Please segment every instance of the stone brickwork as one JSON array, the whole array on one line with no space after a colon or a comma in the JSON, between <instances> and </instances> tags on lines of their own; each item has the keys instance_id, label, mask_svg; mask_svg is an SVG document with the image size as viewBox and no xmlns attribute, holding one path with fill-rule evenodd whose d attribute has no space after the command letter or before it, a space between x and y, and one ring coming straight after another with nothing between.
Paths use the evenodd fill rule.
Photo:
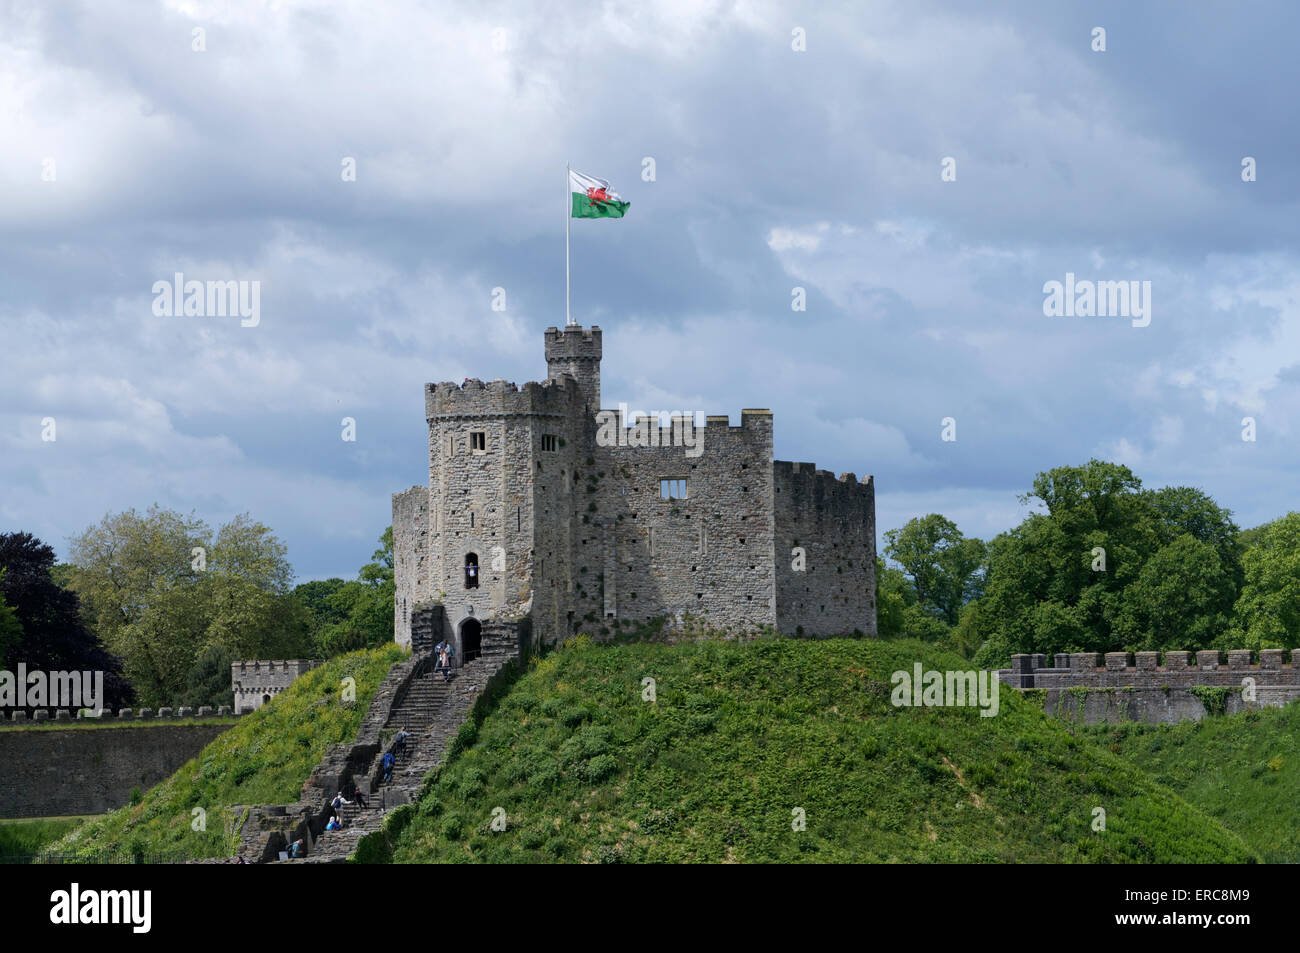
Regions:
<instances>
[{"instance_id":1,"label":"stone brickwork","mask_svg":"<svg viewBox=\"0 0 1300 953\"><path fill-rule=\"evenodd\" d=\"M1185 719L1198 720L1207 714L1206 693L1196 689L1220 689L1225 714L1263 706L1280 707L1300 697L1300 650L1292 650L1290 664L1285 664L1286 649L1267 649L1254 653L1249 650L1235 650L1224 653L1215 650L1158 652L1064 653L1055 655L1050 667L1044 654L1013 654L1011 668L999 671L1000 681L1017 689L1043 689L1045 710L1053 714L1095 722L1140 721L1150 723L1176 722ZM1255 699L1248 702L1243 687L1249 678Z\"/></svg>"},{"instance_id":2,"label":"stone brickwork","mask_svg":"<svg viewBox=\"0 0 1300 953\"><path fill-rule=\"evenodd\" d=\"M876 634L874 488L870 477L837 479L810 465L774 461L773 415L766 409L745 409L735 427L726 416L709 416L699 428L690 416L659 421L642 418L629 428L620 411L600 411L601 329L568 327L544 332L549 380L520 386L503 381L428 384L425 391L430 483L393 496L396 591L394 615L397 642L412 644L412 607L429 603L443 605L442 632L462 657L468 640L488 622L529 619L533 639L551 644L579 631L600 633L665 617L739 634L778 628L787 635ZM685 481L685 498L664 498L662 481ZM805 569L792 568L791 547L802 544L810 555ZM467 587L466 562L476 562L478 587Z\"/></svg>"},{"instance_id":3,"label":"stone brickwork","mask_svg":"<svg viewBox=\"0 0 1300 953\"><path fill-rule=\"evenodd\" d=\"M865 565L874 576L876 544L873 477L865 476L860 483L852 472L835 476L808 463L775 462L774 466L776 525L776 571L778 626L781 631L828 636L858 630L871 637L877 636L874 585L863 587L860 576Z\"/></svg>"},{"instance_id":4,"label":"stone brickwork","mask_svg":"<svg viewBox=\"0 0 1300 953\"><path fill-rule=\"evenodd\" d=\"M427 487L414 487L404 493L396 494L393 499L394 521L395 613L395 629L399 641L408 648L412 611L417 604L430 598L429 562L430 554L428 534L429 520L429 492ZM402 633L408 635L406 642L401 639ZM403 532L397 533L398 526L403 527Z\"/></svg>"},{"instance_id":5,"label":"stone brickwork","mask_svg":"<svg viewBox=\"0 0 1300 953\"><path fill-rule=\"evenodd\" d=\"M232 663L232 689L234 693L235 711L238 715L256 710L289 687L295 679L321 664L321 660L262 660L258 661L241 661Z\"/></svg>"},{"instance_id":6,"label":"stone brickwork","mask_svg":"<svg viewBox=\"0 0 1300 953\"><path fill-rule=\"evenodd\" d=\"M98 814L127 805L133 787L144 791L166 779L232 725L215 723L208 725L166 725L78 728L30 728L0 731L0 763L3 767L4 782L0 787L0 817L11 818Z\"/></svg>"}]
</instances>

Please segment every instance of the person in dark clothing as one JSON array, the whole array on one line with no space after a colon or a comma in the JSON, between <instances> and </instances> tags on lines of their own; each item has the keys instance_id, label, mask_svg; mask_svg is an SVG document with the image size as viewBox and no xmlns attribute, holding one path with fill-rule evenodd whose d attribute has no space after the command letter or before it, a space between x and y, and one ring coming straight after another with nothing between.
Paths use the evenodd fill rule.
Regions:
<instances>
[{"instance_id":1,"label":"person in dark clothing","mask_svg":"<svg viewBox=\"0 0 1300 953\"><path fill-rule=\"evenodd\" d=\"M354 782L350 780L347 786L347 792L355 803L356 803L363 809L368 809L368 801L363 791Z\"/></svg>"},{"instance_id":2,"label":"person in dark clothing","mask_svg":"<svg viewBox=\"0 0 1300 953\"><path fill-rule=\"evenodd\" d=\"M394 758L392 752L386 752L383 757L382 761L383 777L384 784L391 782L394 763Z\"/></svg>"}]
</instances>

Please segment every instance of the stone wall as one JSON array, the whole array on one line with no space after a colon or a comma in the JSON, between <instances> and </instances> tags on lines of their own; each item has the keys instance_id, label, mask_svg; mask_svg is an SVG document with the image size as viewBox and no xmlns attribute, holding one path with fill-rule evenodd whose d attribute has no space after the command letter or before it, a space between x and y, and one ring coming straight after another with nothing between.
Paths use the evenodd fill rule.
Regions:
<instances>
[{"instance_id":1,"label":"stone wall","mask_svg":"<svg viewBox=\"0 0 1300 953\"><path fill-rule=\"evenodd\" d=\"M232 663L232 689L234 693L235 714L243 714L256 710L290 686L295 679L323 663L321 660L260 660L256 661L241 661Z\"/></svg>"},{"instance_id":2,"label":"stone wall","mask_svg":"<svg viewBox=\"0 0 1300 953\"><path fill-rule=\"evenodd\" d=\"M0 731L0 764L3 768L4 782L0 787L0 817L8 818L98 814L126 805L135 786L145 791L170 776L231 725L216 723L193 725L166 725L41 729L37 727Z\"/></svg>"},{"instance_id":3,"label":"stone wall","mask_svg":"<svg viewBox=\"0 0 1300 953\"><path fill-rule=\"evenodd\" d=\"M445 632L460 648L464 622L528 619L533 640L551 645L580 630L605 635L619 624L691 617L702 627L746 633L776 627L790 635L874 634L875 519L872 478L838 480L808 464L773 463L773 414L767 409L743 409L738 427L725 416L708 416L700 430L692 417L677 417L668 424L644 418L628 429L620 411L599 411L601 330L570 327L545 332L548 381L519 386L502 380L431 384L425 387L430 483L393 496L396 589L394 611L396 640L411 644L411 606L438 600L446 609ZM797 541L810 551L812 571L796 573L788 553ZM685 498L665 499L660 490L662 480L686 481ZM477 588L466 587L465 565L472 553L479 567ZM616 418L619 440L609 441L608 417ZM681 439L689 429L691 448Z\"/></svg>"},{"instance_id":4,"label":"stone wall","mask_svg":"<svg viewBox=\"0 0 1300 953\"><path fill-rule=\"evenodd\" d=\"M405 648L411 646L411 614L413 606L436 597L436 593L430 591L429 576L429 510L430 496L428 486L418 486L393 496L392 524L393 528L395 584L394 623L395 640Z\"/></svg>"},{"instance_id":5,"label":"stone wall","mask_svg":"<svg viewBox=\"0 0 1300 953\"><path fill-rule=\"evenodd\" d=\"M596 483L581 524L577 580L587 601L578 618L643 622L659 616L694 616L710 628L748 630L775 624L776 611L773 554L772 414L766 409L745 409L737 427L725 416L709 416L691 441L702 440L702 453L692 457L680 438L680 427L694 427L689 418L679 418L671 428L661 428L658 421L638 421L642 434L635 446L596 447ZM664 499L660 486L663 480L685 480L687 493L684 499Z\"/></svg>"},{"instance_id":6,"label":"stone wall","mask_svg":"<svg viewBox=\"0 0 1300 953\"><path fill-rule=\"evenodd\" d=\"M1148 723L1176 722L1185 719L1198 720L1207 714L1206 694L1195 689L1219 689L1226 714L1256 707L1279 707L1300 698L1300 650L1291 651L1291 664L1285 664L1286 649L1265 649L1253 654L1251 650L1235 650L1224 653L1214 650L1184 651L1149 652L1079 653L1058 653L1049 668L1045 654L1013 654L1012 667L998 672L1001 682L1017 689L1044 689L1044 707L1051 714L1094 722L1140 721ZM1248 678L1254 690L1254 701L1247 701L1242 688Z\"/></svg>"},{"instance_id":7,"label":"stone wall","mask_svg":"<svg viewBox=\"0 0 1300 953\"><path fill-rule=\"evenodd\" d=\"M556 540L566 541L570 522L573 461L582 448L583 395L573 378L519 386L501 381L430 385L425 395L429 432L430 478L429 587L431 599L442 593L450 632L458 635L467 618L517 617L534 609L536 578L542 570L567 571L566 551ZM465 567L472 554L479 568L477 589L467 587Z\"/></svg>"},{"instance_id":8,"label":"stone wall","mask_svg":"<svg viewBox=\"0 0 1300 953\"><path fill-rule=\"evenodd\" d=\"M777 624L783 635L841 636L858 632L871 637L876 636L875 575L876 542L873 478L865 475L860 483L852 472L835 477L831 472L815 470L813 464L778 461L773 464L775 491Z\"/></svg>"}]
</instances>

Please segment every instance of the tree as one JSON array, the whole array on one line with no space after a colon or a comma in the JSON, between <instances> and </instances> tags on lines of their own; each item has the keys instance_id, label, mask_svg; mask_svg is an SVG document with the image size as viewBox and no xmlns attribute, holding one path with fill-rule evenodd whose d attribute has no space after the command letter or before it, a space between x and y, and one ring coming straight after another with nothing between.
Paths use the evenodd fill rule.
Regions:
<instances>
[{"instance_id":1,"label":"tree","mask_svg":"<svg viewBox=\"0 0 1300 953\"><path fill-rule=\"evenodd\" d=\"M1184 533L1156 552L1143 566L1136 580L1124 590L1115 619L1115 632L1127 650L1158 650L1208 646L1216 643L1227 627L1236 591L1232 575L1225 571L1219 551L1211 544Z\"/></svg>"},{"instance_id":2,"label":"tree","mask_svg":"<svg viewBox=\"0 0 1300 953\"><path fill-rule=\"evenodd\" d=\"M104 707L115 707L132 702L132 686L122 675L123 665L86 626L76 594L57 585L50 573L56 561L53 549L27 532L0 533L0 601L9 607L21 628L21 638L5 652L6 664L26 663L28 670L104 672Z\"/></svg>"},{"instance_id":3,"label":"tree","mask_svg":"<svg viewBox=\"0 0 1300 953\"><path fill-rule=\"evenodd\" d=\"M1234 609L1233 623L1226 640L1230 646L1255 649L1270 647L1294 648L1300 644L1300 513L1292 512L1281 518L1258 529L1254 544L1245 553L1243 558L1245 582Z\"/></svg>"},{"instance_id":4,"label":"tree","mask_svg":"<svg viewBox=\"0 0 1300 953\"><path fill-rule=\"evenodd\" d=\"M233 708L234 702L232 683L232 663L239 660L236 654L225 647L214 645L204 650L187 674L184 689L175 699L174 706L178 708L183 706L197 709L202 706L210 706L216 709L224 705Z\"/></svg>"},{"instance_id":5,"label":"tree","mask_svg":"<svg viewBox=\"0 0 1300 953\"><path fill-rule=\"evenodd\" d=\"M372 554L371 562L360 568L358 580L343 583L321 598L324 606L318 617L332 616L334 620L323 625L315 635L318 652L325 657L360 648L378 646L393 639L394 603L393 539L391 525L380 537L381 547Z\"/></svg>"},{"instance_id":6,"label":"tree","mask_svg":"<svg viewBox=\"0 0 1300 953\"><path fill-rule=\"evenodd\" d=\"M952 521L938 514L911 519L900 529L891 530L885 534L887 556L899 564L910 580L922 610L934 614L950 626L957 623L961 607L982 591L982 568L986 558L986 545L978 538L966 538Z\"/></svg>"},{"instance_id":7,"label":"tree","mask_svg":"<svg viewBox=\"0 0 1300 953\"><path fill-rule=\"evenodd\" d=\"M294 595L306 608L311 619L313 636L326 625L339 622L346 618L346 613L341 612L331 601L330 597L346 584L342 578L333 577L326 580L315 580L297 585L293 591Z\"/></svg>"},{"instance_id":8,"label":"tree","mask_svg":"<svg viewBox=\"0 0 1300 953\"><path fill-rule=\"evenodd\" d=\"M154 505L144 515L132 510L110 515L72 540L72 582L104 639L123 658L143 703L155 707L169 704L184 691L191 671L204 651L215 646L242 658L295 658L310 653L309 616L290 591L292 575L285 548L267 527L242 514L220 527L215 537L205 522Z\"/></svg>"},{"instance_id":9,"label":"tree","mask_svg":"<svg viewBox=\"0 0 1300 953\"><path fill-rule=\"evenodd\" d=\"M977 663L988 666L1006 663L1012 653L1135 650L1154 646L1194 649L1216 644L1241 580L1239 533L1229 513L1200 490L1180 486L1145 492L1138 477L1122 465L1093 460L1080 467L1061 467L1039 474L1022 502L1037 502L1044 508L990 543L987 576L978 614L970 621L986 642L976 654Z\"/></svg>"},{"instance_id":10,"label":"tree","mask_svg":"<svg viewBox=\"0 0 1300 953\"><path fill-rule=\"evenodd\" d=\"M311 651L309 616L299 601L291 596L292 571L284 544L265 526L242 514L221 527L212 546L207 569L202 575L200 590L207 613L204 645L225 647L241 658L301 658Z\"/></svg>"},{"instance_id":11,"label":"tree","mask_svg":"<svg viewBox=\"0 0 1300 953\"><path fill-rule=\"evenodd\" d=\"M0 568L0 669L7 669L9 656L20 645L22 638L22 626L14 609L7 605L3 596L3 581L4 571Z\"/></svg>"},{"instance_id":12,"label":"tree","mask_svg":"<svg viewBox=\"0 0 1300 953\"><path fill-rule=\"evenodd\" d=\"M883 560L877 558L875 578L876 583L877 635L882 638L898 638L904 636L904 615L909 602L908 595L915 602L915 593L906 577L897 569L887 568Z\"/></svg>"},{"instance_id":13,"label":"tree","mask_svg":"<svg viewBox=\"0 0 1300 953\"><path fill-rule=\"evenodd\" d=\"M913 638L929 642L946 643L951 627L933 611L925 608L919 603L916 591L910 579L900 570L886 567L882 561L877 560L877 586L878 634L883 638Z\"/></svg>"}]
</instances>

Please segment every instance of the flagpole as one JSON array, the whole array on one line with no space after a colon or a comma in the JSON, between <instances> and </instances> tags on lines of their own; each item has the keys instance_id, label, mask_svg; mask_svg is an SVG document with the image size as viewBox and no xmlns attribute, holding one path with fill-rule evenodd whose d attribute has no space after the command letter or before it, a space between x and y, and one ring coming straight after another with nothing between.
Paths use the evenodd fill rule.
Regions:
<instances>
[{"instance_id":1,"label":"flagpole","mask_svg":"<svg viewBox=\"0 0 1300 953\"><path fill-rule=\"evenodd\" d=\"M570 227L572 198L571 194L570 168L566 163L566 182L565 186L566 202L566 213L565 217L566 225L565 231L566 235L566 326L572 324L570 305Z\"/></svg>"}]
</instances>

